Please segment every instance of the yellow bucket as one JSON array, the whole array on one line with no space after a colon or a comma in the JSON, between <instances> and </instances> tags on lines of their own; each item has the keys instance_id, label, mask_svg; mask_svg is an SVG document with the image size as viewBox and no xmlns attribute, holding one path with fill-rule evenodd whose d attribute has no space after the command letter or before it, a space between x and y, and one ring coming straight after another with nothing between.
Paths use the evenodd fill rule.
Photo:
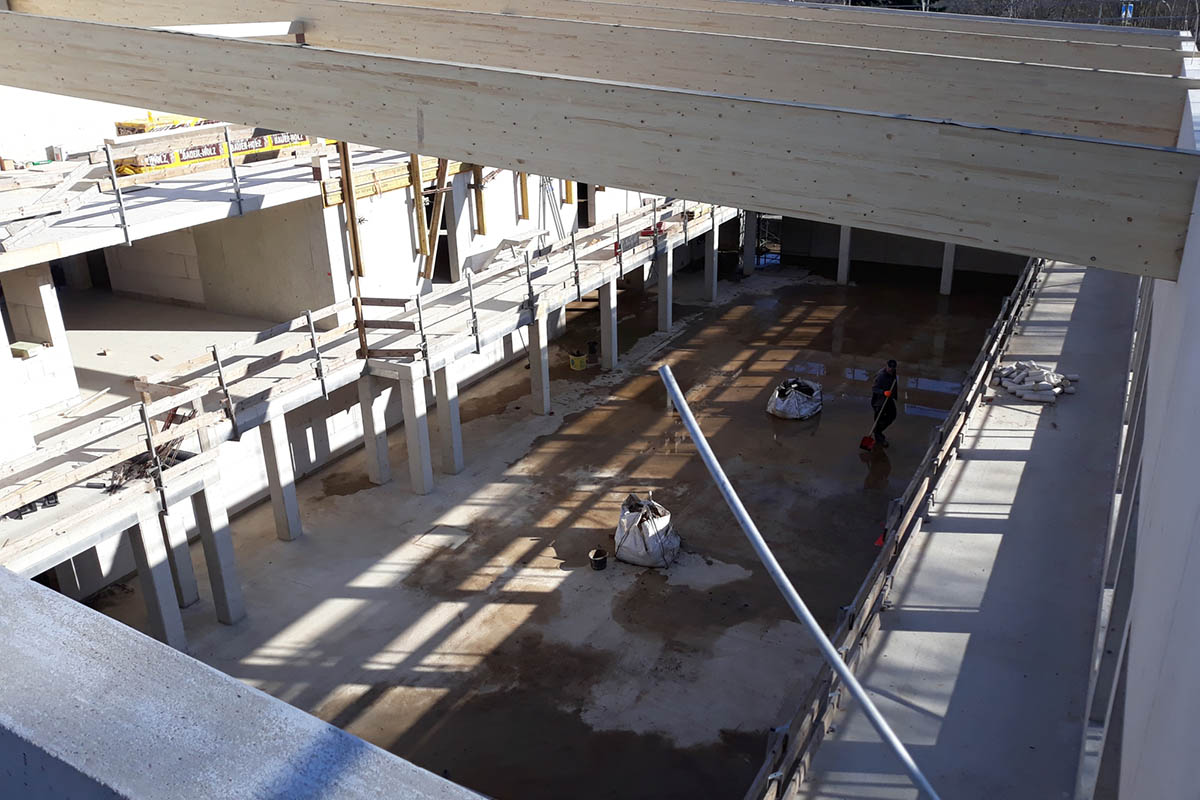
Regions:
<instances>
[{"instance_id":1,"label":"yellow bucket","mask_svg":"<svg viewBox=\"0 0 1200 800\"><path fill-rule=\"evenodd\" d=\"M577 354L573 353L569 355L571 369L577 371L584 371L587 367L587 358L585 354Z\"/></svg>"}]
</instances>

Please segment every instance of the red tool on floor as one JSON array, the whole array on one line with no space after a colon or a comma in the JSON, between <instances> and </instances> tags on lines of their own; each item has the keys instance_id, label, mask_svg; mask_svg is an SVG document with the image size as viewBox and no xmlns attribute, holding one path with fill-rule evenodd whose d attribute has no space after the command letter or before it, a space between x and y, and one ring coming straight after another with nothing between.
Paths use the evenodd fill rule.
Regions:
<instances>
[{"instance_id":1,"label":"red tool on floor","mask_svg":"<svg viewBox=\"0 0 1200 800\"><path fill-rule=\"evenodd\" d=\"M872 451L875 445L875 439L873 435L875 428L879 421L886 406L888 398L891 398L897 386L898 379L893 381L892 388L885 393L885 400L876 416L868 433L861 439L860 444L861 449L868 452Z\"/></svg>"}]
</instances>

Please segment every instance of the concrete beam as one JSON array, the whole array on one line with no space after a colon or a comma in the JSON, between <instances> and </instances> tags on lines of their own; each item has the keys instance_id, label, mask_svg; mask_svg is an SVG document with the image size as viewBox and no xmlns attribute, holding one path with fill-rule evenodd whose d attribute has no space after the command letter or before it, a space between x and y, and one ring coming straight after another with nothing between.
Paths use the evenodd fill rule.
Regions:
<instances>
[{"instance_id":1,"label":"concrete beam","mask_svg":"<svg viewBox=\"0 0 1200 800\"><path fill-rule=\"evenodd\" d=\"M235 555L227 509L218 479L206 479L203 489L192 495L192 502L207 569L217 620L223 624L232 625L241 620L246 614L242 590L236 568Z\"/></svg>"},{"instance_id":2,"label":"concrete beam","mask_svg":"<svg viewBox=\"0 0 1200 800\"><path fill-rule=\"evenodd\" d=\"M710 302L715 302L717 296L718 270L718 259L719 251L717 226L714 224L711 230L704 234L703 238L704 248L704 299Z\"/></svg>"},{"instance_id":3,"label":"concrete beam","mask_svg":"<svg viewBox=\"0 0 1200 800\"><path fill-rule=\"evenodd\" d=\"M547 321L545 316L538 316L528 327L528 348L533 409L535 414L548 415L551 409L549 367Z\"/></svg>"},{"instance_id":4,"label":"concrete beam","mask_svg":"<svg viewBox=\"0 0 1200 800\"><path fill-rule=\"evenodd\" d=\"M850 226L840 226L837 274L837 283L840 285L847 285L849 281L850 261L850 253L852 230Z\"/></svg>"},{"instance_id":5,"label":"concrete beam","mask_svg":"<svg viewBox=\"0 0 1200 800\"><path fill-rule=\"evenodd\" d=\"M618 339L617 293L616 279L602 285L598 290L600 306L600 352L602 369L613 370L617 368L619 360Z\"/></svg>"},{"instance_id":6,"label":"concrete beam","mask_svg":"<svg viewBox=\"0 0 1200 800\"><path fill-rule=\"evenodd\" d=\"M387 483L391 480L390 460L388 448L386 410L391 392L391 386L369 374L365 374L357 381L360 413L362 419L366 466L369 482L380 486Z\"/></svg>"},{"instance_id":7,"label":"concrete beam","mask_svg":"<svg viewBox=\"0 0 1200 800\"><path fill-rule=\"evenodd\" d=\"M277 537L285 541L295 540L301 536L303 531L295 485L294 466L285 417L280 416L262 421L260 431Z\"/></svg>"},{"instance_id":8,"label":"concrete beam","mask_svg":"<svg viewBox=\"0 0 1200 800\"><path fill-rule=\"evenodd\" d=\"M438 141L439 156L731 206L885 231L1174 279L1190 214L1191 196L1200 176L1200 158L1186 152L873 112L568 77L554 77L513 70L167 32L8 13L0 16L0 67L9 85L112 102L162 105L218 119L253 119L256 123L413 152ZM140 64L124 56L132 50L162 67L155 86L171 86L170 97L146 95ZM570 134L548 138L525 120L549 115L570 120ZM637 140L611 136L612 127L645 117L670 122L644 129ZM798 140L821 158L790 157ZM324 94L312 95L313 75L321 75ZM481 144L480 130L507 130ZM1096 196L1112 200L1098 210ZM732 176L727 165L742 165Z\"/></svg>"},{"instance_id":9,"label":"concrete beam","mask_svg":"<svg viewBox=\"0 0 1200 800\"><path fill-rule=\"evenodd\" d=\"M465 468L463 449L458 392L458 383L454 363L449 363L434 372L434 379L442 465L443 472L451 475L460 473Z\"/></svg>"},{"instance_id":10,"label":"concrete beam","mask_svg":"<svg viewBox=\"0 0 1200 800\"><path fill-rule=\"evenodd\" d=\"M657 327L660 332L669 332L673 324L673 298L674 248L668 244L661 253L656 254L657 270Z\"/></svg>"},{"instance_id":11,"label":"concrete beam","mask_svg":"<svg viewBox=\"0 0 1200 800\"><path fill-rule=\"evenodd\" d=\"M153 516L146 516L127 531L136 565L147 613L147 623L150 635L162 642L183 652L187 651L186 637L172 582L171 571L159 521Z\"/></svg>"},{"instance_id":12,"label":"concrete beam","mask_svg":"<svg viewBox=\"0 0 1200 800\"><path fill-rule=\"evenodd\" d=\"M956 249L956 245L947 242L944 246L940 284L940 294L945 295L950 295L952 286Z\"/></svg>"},{"instance_id":13,"label":"concrete beam","mask_svg":"<svg viewBox=\"0 0 1200 800\"><path fill-rule=\"evenodd\" d=\"M199 600L198 586L190 554L186 532L181 514L159 513L159 525L163 541L169 558L172 579L179 608L188 607Z\"/></svg>"},{"instance_id":14,"label":"concrete beam","mask_svg":"<svg viewBox=\"0 0 1200 800\"><path fill-rule=\"evenodd\" d=\"M427 405L425 393L423 364L399 364L397 370L399 378L397 387L401 394L410 478L413 492L424 496L433 490L432 458L427 416Z\"/></svg>"}]
</instances>

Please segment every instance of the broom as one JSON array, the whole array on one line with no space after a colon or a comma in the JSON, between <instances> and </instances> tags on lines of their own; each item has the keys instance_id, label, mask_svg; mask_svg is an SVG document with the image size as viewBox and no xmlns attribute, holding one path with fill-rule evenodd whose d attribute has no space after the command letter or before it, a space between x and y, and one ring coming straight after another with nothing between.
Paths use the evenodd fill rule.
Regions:
<instances>
[{"instance_id":1,"label":"broom","mask_svg":"<svg viewBox=\"0 0 1200 800\"><path fill-rule=\"evenodd\" d=\"M875 439L872 435L886 405L887 401L893 394L899 380L895 378L891 389L885 392L885 400L874 420L868 434L863 437L860 442L860 449L868 452L872 451L875 445Z\"/></svg>"}]
</instances>

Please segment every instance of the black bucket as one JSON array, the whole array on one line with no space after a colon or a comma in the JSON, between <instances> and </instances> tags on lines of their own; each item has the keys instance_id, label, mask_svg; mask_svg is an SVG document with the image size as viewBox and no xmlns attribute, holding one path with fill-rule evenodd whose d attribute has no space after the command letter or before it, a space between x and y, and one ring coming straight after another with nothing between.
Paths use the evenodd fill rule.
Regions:
<instances>
[{"instance_id":1,"label":"black bucket","mask_svg":"<svg viewBox=\"0 0 1200 800\"><path fill-rule=\"evenodd\" d=\"M589 558L592 569L597 571L606 569L607 559L607 551L602 548L595 548L589 552Z\"/></svg>"}]
</instances>

